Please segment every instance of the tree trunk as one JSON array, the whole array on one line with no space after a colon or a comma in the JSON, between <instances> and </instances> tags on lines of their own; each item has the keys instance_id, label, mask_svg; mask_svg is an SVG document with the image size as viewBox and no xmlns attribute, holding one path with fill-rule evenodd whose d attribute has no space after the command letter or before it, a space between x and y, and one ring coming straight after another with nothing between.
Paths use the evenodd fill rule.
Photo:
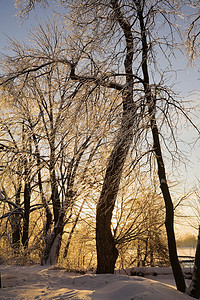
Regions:
<instances>
[{"instance_id":1,"label":"tree trunk","mask_svg":"<svg viewBox=\"0 0 200 300\"><path fill-rule=\"evenodd\" d=\"M46 222L45 226L44 235L48 234L50 230L52 222L52 214L49 207L44 194L42 184L41 176L41 172L42 171L38 170L38 183L41 197L43 206L44 206L46 214Z\"/></svg>"},{"instance_id":2,"label":"tree trunk","mask_svg":"<svg viewBox=\"0 0 200 300\"><path fill-rule=\"evenodd\" d=\"M22 244L24 247L28 247L28 243L29 229L29 223L30 209L30 205L31 189L30 184L29 182L25 182L24 193L24 208L23 225L23 231L22 240Z\"/></svg>"},{"instance_id":3,"label":"tree trunk","mask_svg":"<svg viewBox=\"0 0 200 300\"><path fill-rule=\"evenodd\" d=\"M31 192L30 173L30 168L29 164L30 160L30 156L28 161L28 156L24 156L23 160L24 174L24 205L23 224L22 243L23 246L27 248L28 246L29 226L30 208ZM22 131L22 140L24 153L26 153L27 149L25 148L29 146L29 151L31 156L32 151L31 146L31 140L29 136L27 141L26 138L26 131L24 122L23 120ZM28 142L28 146L27 144Z\"/></svg>"},{"instance_id":4,"label":"tree trunk","mask_svg":"<svg viewBox=\"0 0 200 300\"><path fill-rule=\"evenodd\" d=\"M101 214L101 212L98 208L97 212L98 211L96 219L98 224L96 232L96 239L97 255L97 259L98 261L96 273L99 274L110 273L114 273L115 264L118 257L118 251L115 245L113 236L110 227L110 221L105 214L105 213Z\"/></svg>"},{"instance_id":5,"label":"tree trunk","mask_svg":"<svg viewBox=\"0 0 200 300\"><path fill-rule=\"evenodd\" d=\"M134 0L136 6L138 18L140 26L141 37L142 49L142 70L144 79L143 83L145 95L147 102L149 115L151 119L150 120L151 129L153 138L153 149L156 155L157 164L158 168L158 174L160 182L160 185L165 203L166 211L166 217L165 224L167 233L170 262L171 264L177 288L180 292L185 292L186 287L184 278L182 270L178 259L174 229L174 214L173 205L169 189L166 178L165 166L163 161L158 129L156 121L156 100L152 94L151 88L149 82L148 63L147 65L148 55L148 47L146 35L146 31L143 13L140 0Z\"/></svg>"},{"instance_id":6,"label":"tree trunk","mask_svg":"<svg viewBox=\"0 0 200 300\"><path fill-rule=\"evenodd\" d=\"M133 138L133 131L134 115L129 113L133 110L124 110L123 115L120 132L110 156L105 176L101 194L98 203L97 207L96 222L96 235L97 257L98 264L97 265L97 273L114 273L114 268L116 260L118 256L118 252L116 248L113 235L111 229L111 224L112 214L114 207L118 191L123 169L124 164Z\"/></svg>"},{"instance_id":7,"label":"tree trunk","mask_svg":"<svg viewBox=\"0 0 200 300\"><path fill-rule=\"evenodd\" d=\"M50 174L51 192L51 200L53 205L54 223L55 224L56 224L58 220L61 207L60 199L58 189L58 185L56 176L56 172L55 167L56 169L55 156L55 136L52 132L51 137L49 142L50 146L50 161L49 170ZM52 124L51 126L53 126ZM52 130L53 132L53 129Z\"/></svg>"},{"instance_id":8,"label":"tree trunk","mask_svg":"<svg viewBox=\"0 0 200 300\"><path fill-rule=\"evenodd\" d=\"M60 199L58 190L57 177L56 179L55 169L52 170L50 170L51 189L51 198L53 205L54 220L54 224L56 224L58 220L59 216L60 208L61 210ZM55 166L53 167L55 168Z\"/></svg>"},{"instance_id":9,"label":"tree trunk","mask_svg":"<svg viewBox=\"0 0 200 300\"><path fill-rule=\"evenodd\" d=\"M20 239L21 223L21 216L16 214L15 214L11 216L11 220L12 236L12 246L14 250L14 252L16 252L17 253L20 247Z\"/></svg>"},{"instance_id":10,"label":"tree trunk","mask_svg":"<svg viewBox=\"0 0 200 300\"><path fill-rule=\"evenodd\" d=\"M163 196L165 202L166 212L165 225L167 233L168 242L169 254L170 261L173 272L174 277L178 291L185 292L186 287L183 273L178 259L176 243L175 235L174 230L174 210L172 201L169 189L166 178L165 169L160 146L159 136L158 129L156 124L155 117L151 120L152 126L151 124L153 138L154 142L154 150L156 154L157 163L158 167L158 174L160 182L160 186Z\"/></svg>"},{"instance_id":11,"label":"tree trunk","mask_svg":"<svg viewBox=\"0 0 200 300\"><path fill-rule=\"evenodd\" d=\"M46 227L45 246L44 248L43 255L41 263L43 265L47 264L53 265L57 263L59 255L62 238L63 231L64 227L64 215L65 213L63 209L62 211L60 200L58 189L58 185L56 176L55 165L55 154L54 137L53 135L50 141L50 165L49 169L50 173L51 193L51 199L53 206L54 223L54 227L51 233L46 232L50 230L51 220L51 215L50 211L46 205L46 214L47 218Z\"/></svg>"},{"instance_id":12,"label":"tree trunk","mask_svg":"<svg viewBox=\"0 0 200 300\"><path fill-rule=\"evenodd\" d=\"M133 75L132 71L133 55L133 38L130 25L127 19L124 18L119 5L118 0L112 0L111 2L116 19L123 32L126 40L126 56L124 64L126 75L126 84L122 92L123 110L121 124L117 138L109 158L101 194L97 205L96 222L96 237L97 259L97 274L102 273L114 273L115 263L118 256L118 252L111 229L111 225L112 213L114 208L125 161L128 154L133 137L133 128L135 121L136 106L133 100Z\"/></svg>"},{"instance_id":13,"label":"tree trunk","mask_svg":"<svg viewBox=\"0 0 200 300\"><path fill-rule=\"evenodd\" d=\"M33 131L33 127L31 121L28 122L32 125L31 126L33 139L35 145L36 151L37 166L38 178L38 184L41 197L42 203L45 209L46 215L46 219L45 230L44 234L47 235L50 230L50 229L52 222L52 214L49 207L44 194L42 182L41 167L41 160L40 153L38 145L38 141L36 136L34 132Z\"/></svg>"},{"instance_id":14,"label":"tree trunk","mask_svg":"<svg viewBox=\"0 0 200 300\"><path fill-rule=\"evenodd\" d=\"M41 263L43 265L49 265L47 264L53 265L57 263L58 261L61 244L64 227L65 223L64 220L65 212L63 211L61 211L59 215L58 220L54 227L52 232L51 233L46 235L45 240L45 247Z\"/></svg>"},{"instance_id":15,"label":"tree trunk","mask_svg":"<svg viewBox=\"0 0 200 300\"><path fill-rule=\"evenodd\" d=\"M55 165L55 149L52 144L51 151L51 159L50 168L51 184L52 192L51 196L53 205L54 217L54 227L51 233L46 235L45 240L45 245L44 254L42 260L42 264L56 264L58 260L61 244L64 227L66 222L64 220L67 210L72 206L74 199L75 194L73 188L76 174L81 158L84 153L84 151L87 147L89 141L91 137L88 137L79 149L79 153L77 153L77 158L73 157L69 166L67 177L67 189L62 209L61 207L58 190L58 185L56 180ZM80 215L82 208L84 200L79 211ZM78 214L76 223L78 221L79 216ZM73 234L73 231L70 233Z\"/></svg>"},{"instance_id":16,"label":"tree trunk","mask_svg":"<svg viewBox=\"0 0 200 300\"><path fill-rule=\"evenodd\" d=\"M20 246L20 241L21 223L21 215L17 214L15 214L11 216L11 220L12 236L12 246L14 250L14 252L18 253ZM17 189L15 199L16 197L16 203L19 207L20 205L20 201L21 189L22 187L20 182L19 185Z\"/></svg>"},{"instance_id":17,"label":"tree trunk","mask_svg":"<svg viewBox=\"0 0 200 300\"><path fill-rule=\"evenodd\" d=\"M200 298L200 227L199 225L199 230L197 246L196 251L195 257L194 268L192 278L192 280L188 289L187 293L192 297L198 299Z\"/></svg>"}]
</instances>

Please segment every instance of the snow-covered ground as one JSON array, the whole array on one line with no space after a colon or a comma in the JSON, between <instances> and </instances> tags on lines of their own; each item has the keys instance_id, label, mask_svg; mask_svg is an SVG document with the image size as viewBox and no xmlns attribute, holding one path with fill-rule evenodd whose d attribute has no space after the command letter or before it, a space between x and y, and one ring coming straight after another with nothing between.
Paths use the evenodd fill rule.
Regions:
<instances>
[{"instance_id":1,"label":"snow-covered ground","mask_svg":"<svg viewBox=\"0 0 200 300\"><path fill-rule=\"evenodd\" d=\"M2 288L0 291L0 300L25 299L29 300L34 299L50 299L97 300L169 300L182 300L186 299L191 300L192 298L175 290L173 277L169 268L163 269L156 268L156 273L154 269L148 269L148 273L143 269L138 271L144 271L146 277L129 276L119 273L113 275L111 274L102 275L88 274L83 275L72 273L68 273L63 269L59 269L47 266L28 266L24 267L18 266L12 266L0 265L0 269L2 281Z\"/></svg>"}]
</instances>

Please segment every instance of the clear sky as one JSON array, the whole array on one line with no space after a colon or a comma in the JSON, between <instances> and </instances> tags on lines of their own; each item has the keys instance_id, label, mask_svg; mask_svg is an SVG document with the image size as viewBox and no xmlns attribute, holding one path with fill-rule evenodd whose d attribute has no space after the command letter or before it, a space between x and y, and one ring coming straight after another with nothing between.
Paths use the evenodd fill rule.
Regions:
<instances>
[{"instance_id":1,"label":"clear sky","mask_svg":"<svg viewBox=\"0 0 200 300\"><path fill-rule=\"evenodd\" d=\"M28 18L22 22L20 22L20 18L16 17L17 10L14 5L14 0L0 0L0 29L1 27L0 34L0 50L1 52L5 52L4 48L6 45L8 40L7 36L11 38L14 38L20 41L24 41L28 38L28 33L32 26L35 26L38 20L40 21L46 18L50 15L52 11L51 8L43 8L38 5L35 10L31 11L31 12Z\"/></svg>"},{"instance_id":2,"label":"clear sky","mask_svg":"<svg viewBox=\"0 0 200 300\"><path fill-rule=\"evenodd\" d=\"M7 43L7 36L11 38L14 38L21 41L24 40L25 36L27 35L27 31L29 27L29 22L28 20L26 21L22 24L20 24L19 19L15 16L17 11L15 7L14 6L14 1L10 0L1 0L0 3L0 29L1 27L0 36L0 47L1 53Z\"/></svg>"},{"instance_id":3,"label":"clear sky","mask_svg":"<svg viewBox=\"0 0 200 300\"><path fill-rule=\"evenodd\" d=\"M36 20L43 20L48 17L51 18L52 14L51 8L42 8L39 6L34 10L30 14L28 18L21 23L20 22L19 18L16 17L17 10L14 6L14 0L0 0L0 52L7 53L5 48L7 44L8 37L16 39L20 41L26 41L29 31L33 25L36 25ZM199 78L200 76L197 69L188 68L186 69L187 62L184 57L181 53L174 61L175 67L178 71L174 78L176 90L180 91L182 96L184 97L188 96L190 92L195 90L200 96L199 87ZM189 165L186 171L183 167L181 170L182 175L180 175L180 179L184 182L191 186L195 184L196 178L200 178L200 156L199 154L200 142L198 141L192 151L189 147L183 146L183 149L188 151L188 156L193 159ZM187 131L184 128L182 133L183 139L192 141L196 135L191 130ZM196 99L200 98L199 96L193 94L189 99ZM200 115L199 111L196 111L197 115L196 121L199 125L198 115L199 117Z\"/></svg>"}]
</instances>

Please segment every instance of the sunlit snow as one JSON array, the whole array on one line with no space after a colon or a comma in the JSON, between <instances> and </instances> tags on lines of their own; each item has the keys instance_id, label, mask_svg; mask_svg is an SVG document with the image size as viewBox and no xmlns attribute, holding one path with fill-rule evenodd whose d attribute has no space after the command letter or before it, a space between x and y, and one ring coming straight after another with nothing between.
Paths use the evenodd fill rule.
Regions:
<instances>
[{"instance_id":1,"label":"sunlit snow","mask_svg":"<svg viewBox=\"0 0 200 300\"><path fill-rule=\"evenodd\" d=\"M67 272L63 269L58 269L47 266L28 266L24 267L16 266L10 266L0 265L0 269L2 281L2 288L0 291L0 300L4 299L8 300L15 299L54 299L99 300L162 300L193 299L185 294L180 293L175 289L173 275L166 271L164 275L161 269L155 277L146 274L145 277L129 276L121 274L108 274L104 275L88 274L83 275ZM166 284L158 281L169 282Z\"/></svg>"}]
</instances>

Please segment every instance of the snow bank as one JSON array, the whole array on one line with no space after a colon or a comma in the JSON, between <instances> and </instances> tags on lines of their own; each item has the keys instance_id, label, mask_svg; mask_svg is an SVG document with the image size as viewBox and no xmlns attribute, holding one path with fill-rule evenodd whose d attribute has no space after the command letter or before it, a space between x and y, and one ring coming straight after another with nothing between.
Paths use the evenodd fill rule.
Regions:
<instances>
[{"instance_id":1,"label":"snow bank","mask_svg":"<svg viewBox=\"0 0 200 300\"><path fill-rule=\"evenodd\" d=\"M64 269L58 270L45 266L31 266L27 267L13 266L8 266L0 265L0 271L2 275L2 286L0 300L4 299L8 300L15 299L21 300L42 299L83 300L156 300L191 300L191 297L176 291L174 287L161 283L157 281L141 277L118 274L110 274L102 275L88 274L84 275L67 273ZM172 275L168 274L167 276L171 276L171 280L173 280ZM155 279L159 279L159 274Z\"/></svg>"}]
</instances>

